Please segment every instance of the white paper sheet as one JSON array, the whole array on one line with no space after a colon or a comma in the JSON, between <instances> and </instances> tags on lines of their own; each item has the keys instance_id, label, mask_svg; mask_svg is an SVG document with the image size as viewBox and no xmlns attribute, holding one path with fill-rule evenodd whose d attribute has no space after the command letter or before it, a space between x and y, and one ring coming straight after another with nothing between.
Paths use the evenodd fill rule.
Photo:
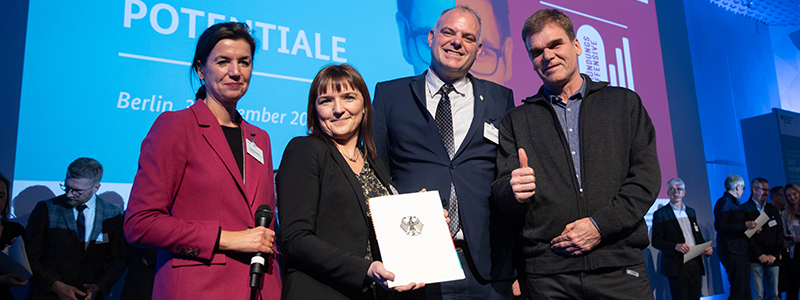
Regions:
<instances>
[{"instance_id":1,"label":"white paper sheet","mask_svg":"<svg viewBox=\"0 0 800 300\"><path fill-rule=\"evenodd\" d=\"M703 251L711 245L711 241L709 241L702 244L693 246L694 247L690 247L690 251L688 253L684 254L684 260L683 262L685 263L698 256L702 254Z\"/></svg>"},{"instance_id":2,"label":"white paper sheet","mask_svg":"<svg viewBox=\"0 0 800 300\"><path fill-rule=\"evenodd\" d=\"M432 283L464 279L465 277L452 240L448 226L444 219L442 206L438 191L429 191L422 193L415 193L371 198L369 201L370 211L384 266L389 271L395 273L395 281L388 283L390 287L405 285L414 282Z\"/></svg>"},{"instance_id":3,"label":"white paper sheet","mask_svg":"<svg viewBox=\"0 0 800 300\"><path fill-rule=\"evenodd\" d=\"M748 228L745 232L748 238L752 237L758 229L766 223L769 219L769 217L762 211L758 218L755 220L757 224L756 227L749 229Z\"/></svg>"}]
</instances>

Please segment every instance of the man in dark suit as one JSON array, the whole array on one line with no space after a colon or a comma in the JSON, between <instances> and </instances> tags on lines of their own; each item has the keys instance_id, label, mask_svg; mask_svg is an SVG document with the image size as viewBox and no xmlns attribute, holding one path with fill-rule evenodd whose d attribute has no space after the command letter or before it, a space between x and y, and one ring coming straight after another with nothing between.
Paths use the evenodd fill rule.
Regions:
<instances>
[{"instance_id":1,"label":"man in dark suit","mask_svg":"<svg viewBox=\"0 0 800 300\"><path fill-rule=\"evenodd\" d=\"M54 198L38 202L29 219L26 238L28 256L33 274L31 287L25 299L102 299L111 289L125 270L126 266L123 249L124 237L122 231L122 209L100 198L95 195L99 188L103 170L99 162L90 158L78 158L68 166L65 182L61 186L66 193Z\"/></svg>"},{"instance_id":2,"label":"man in dark suit","mask_svg":"<svg viewBox=\"0 0 800 300\"><path fill-rule=\"evenodd\" d=\"M740 200L742 194L744 190L744 181L739 175L733 174L726 177L725 184L726 192L716 203L714 207L715 227L717 234L717 250L720 260L726 271L731 288L729 299L750 299L751 295L750 286L750 268L748 256L748 238L744 233L747 229L755 228L756 222L749 220Z\"/></svg>"},{"instance_id":3,"label":"man in dark suit","mask_svg":"<svg viewBox=\"0 0 800 300\"><path fill-rule=\"evenodd\" d=\"M782 250L784 246L783 225L780 212L778 208L766 202L769 191L769 185L766 179L758 177L751 181L751 195L748 201L744 203L743 207L747 214L747 220L756 220L762 212L770 219L749 239L748 253L750 260L750 285L753 300L773 299L780 299L779 287L780 259Z\"/></svg>"},{"instance_id":4,"label":"man in dark suit","mask_svg":"<svg viewBox=\"0 0 800 300\"><path fill-rule=\"evenodd\" d=\"M435 26L428 34L432 60L429 69L422 75L378 83L375 89L374 120L375 141L379 156L390 164L394 185L401 193L416 192L423 188L439 191L444 207L449 211L451 232L466 276L464 280L428 285L412 297L421 298L453 299L458 295L484 299L510 299L513 270L510 263L510 230L506 221L491 211L491 185L496 173L497 127L504 114L514 106L512 91L494 83L475 78L468 73L476 58L481 52L481 29L478 15L471 8L460 6L443 12Z\"/></svg>"},{"instance_id":5,"label":"man in dark suit","mask_svg":"<svg viewBox=\"0 0 800 300\"><path fill-rule=\"evenodd\" d=\"M695 210L682 203L685 192L685 183L679 178L673 178L667 182L667 193L670 199L669 205L663 206L653 214L652 237L652 245L661 251L661 260L660 273L668 278L673 299L699 299L701 295L701 280L705 273L702 259L698 256L684 264L684 254L688 252L690 248L705 242L697 223ZM707 256L712 254L713 248L709 246L701 253Z\"/></svg>"}]
</instances>

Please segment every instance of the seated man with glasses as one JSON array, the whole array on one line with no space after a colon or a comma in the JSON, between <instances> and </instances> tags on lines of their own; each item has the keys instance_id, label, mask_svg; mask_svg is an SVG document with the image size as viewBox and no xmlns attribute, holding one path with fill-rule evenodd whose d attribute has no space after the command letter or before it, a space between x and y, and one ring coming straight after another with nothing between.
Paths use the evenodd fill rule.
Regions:
<instances>
[{"instance_id":1,"label":"seated man with glasses","mask_svg":"<svg viewBox=\"0 0 800 300\"><path fill-rule=\"evenodd\" d=\"M79 158L68 166L66 178L60 185L65 194L46 200L38 202L29 219L26 238L28 256L33 275L31 287L25 299L102 299L112 288L126 268L123 246L124 238L122 231L122 209L96 196L104 170L99 162L90 158Z\"/></svg>"},{"instance_id":2,"label":"seated man with glasses","mask_svg":"<svg viewBox=\"0 0 800 300\"><path fill-rule=\"evenodd\" d=\"M695 210L687 206L682 202L685 195L685 183L679 178L672 178L667 183L667 193L670 199L670 203L660 208L653 214L652 237L652 245L661 251L661 260L660 273L668 278L672 299L699 299L701 295L702 279L705 273L703 262L700 256L684 263L684 256L693 246L705 243L697 222ZM712 247L707 247L702 254L707 256L711 255L713 251Z\"/></svg>"}]
</instances>

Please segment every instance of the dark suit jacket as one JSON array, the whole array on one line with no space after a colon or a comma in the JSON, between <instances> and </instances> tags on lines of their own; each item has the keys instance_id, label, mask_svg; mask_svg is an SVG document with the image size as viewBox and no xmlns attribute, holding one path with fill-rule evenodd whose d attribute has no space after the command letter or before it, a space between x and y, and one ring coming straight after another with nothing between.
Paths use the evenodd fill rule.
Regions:
<instances>
[{"instance_id":1,"label":"dark suit jacket","mask_svg":"<svg viewBox=\"0 0 800 300\"><path fill-rule=\"evenodd\" d=\"M683 269L683 264L684 254L675 250L675 245L686 242L683 235L681 228L671 206L668 204L659 209L653 214L652 237L652 246L661 251L662 259L660 269L660 273L665 276L671 278L679 276ZM691 226L693 236L695 240L695 244L699 245L705 242L697 223L695 210L686 205L686 210ZM706 275L701 262L701 274ZM695 260L702 259L699 255Z\"/></svg>"},{"instance_id":2,"label":"dark suit jacket","mask_svg":"<svg viewBox=\"0 0 800 300\"><path fill-rule=\"evenodd\" d=\"M762 226L762 231L753 235L748 241L748 253L751 262L755 263L760 262L758 259L762 254L771 255L777 258L776 262L772 265L777 266L780 258L780 254L784 244L783 237L783 224L780 212L775 206L765 202L764 212L769 217L769 221ZM750 199L742 205L747 214L747 220L753 220L757 219L760 213L754 200Z\"/></svg>"},{"instance_id":3,"label":"dark suit jacket","mask_svg":"<svg viewBox=\"0 0 800 300\"><path fill-rule=\"evenodd\" d=\"M744 233L747 229L746 225L747 215L742 206L738 204L738 199L734 198L727 190L722 197L718 199L714 207L714 222L717 233L717 251L718 255L732 254L748 256L748 238Z\"/></svg>"},{"instance_id":4,"label":"dark suit jacket","mask_svg":"<svg viewBox=\"0 0 800 300\"><path fill-rule=\"evenodd\" d=\"M254 213L260 205L266 204L274 207L273 171L269 136L265 131L243 121L241 125L243 137L255 143L263 151L263 164L250 154L244 154L244 179L218 121L201 99L188 109L162 113L157 119L142 143L139 165L133 184L126 214L125 230L127 241L134 245L159 249L153 295L152 299L247 299L250 295L249 282L250 260L254 254L214 250L221 231L241 231L254 226ZM259 295L263 299L280 299L280 276L274 254L265 257L267 269L263 275ZM269 227L274 229L274 220Z\"/></svg>"},{"instance_id":5,"label":"dark suit jacket","mask_svg":"<svg viewBox=\"0 0 800 300\"><path fill-rule=\"evenodd\" d=\"M315 136L306 136L293 138L286 147L276 179L277 184L279 213L281 228L280 232L281 248L288 260L283 294L285 299L357 299L365 297L361 292L367 279L367 270L372 262L364 258L370 240L373 250L377 248L365 198L361 184L348 164L334 145ZM378 178L388 189L389 183L389 172L384 162L365 153L367 160ZM380 260L379 251L372 251L373 259Z\"/></svg>"},{"instance_id":6,"label":"dark suit jacket","mask_svg":"<svg viewBox=\"0 0 800 300\"><path fill-rule=\"evenodd\" d=\"M25 239L27 252L33 274L31 287L25 299L59 299L49 288L57 281L83 289L82 284L97 284L104 295L108 294L126 268L123 249L124 237L122 231L122 209L97 196L94 224L89 245L84 251L84 242L79 241L76 222L72 208L68 203L68 199L65 194L51 199L38 202L30 216ZM103 241L97 241L99 237Z\"/></svg>"},{"instance_id":7,"label":"dark suit jacket","mask_svg":"<svg viewBox=\"0 0 800 300\"><path fill-rule=\"evenodd\" d=\"M510 229L506 219L493 212L493 204L490 200L492 183L497 173L496 163L497 145L484 137L484 124L489 123L498 129L504 114L514 106L512 91L497 84L467 75L472 81L474 97L474 117L464 140L451 161L445 148L435 120L426 108L425 73L421 75L377 83L375 90L373 127L379 156L390 164L393 182L400 193L416 192L424 188L428 190L438 190L442 199L449 199L451 180L455 187L464 237L469 249L467 256L477 271L476 277L485 281L512 278L514 273L510 263L511 235L516 233Z\"/></svg>"}]
</instances>

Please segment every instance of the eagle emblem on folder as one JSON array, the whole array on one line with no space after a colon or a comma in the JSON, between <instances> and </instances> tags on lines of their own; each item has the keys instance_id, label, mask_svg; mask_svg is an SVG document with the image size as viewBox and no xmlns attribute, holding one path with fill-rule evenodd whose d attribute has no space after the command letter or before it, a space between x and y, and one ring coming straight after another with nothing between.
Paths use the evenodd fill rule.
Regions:
<instances>
[{"instance_id":1,"label":"eagle emblem on folder","mask_svg":"<svg viewBox=\"0 0 800 300\"><path fill-rule=\"evenodd\" d=\"M416 236L420 235L424 225L416 216L407 216L402 218L401 222L400 227L408 236Z\"/></svg>"}]
</instances>

